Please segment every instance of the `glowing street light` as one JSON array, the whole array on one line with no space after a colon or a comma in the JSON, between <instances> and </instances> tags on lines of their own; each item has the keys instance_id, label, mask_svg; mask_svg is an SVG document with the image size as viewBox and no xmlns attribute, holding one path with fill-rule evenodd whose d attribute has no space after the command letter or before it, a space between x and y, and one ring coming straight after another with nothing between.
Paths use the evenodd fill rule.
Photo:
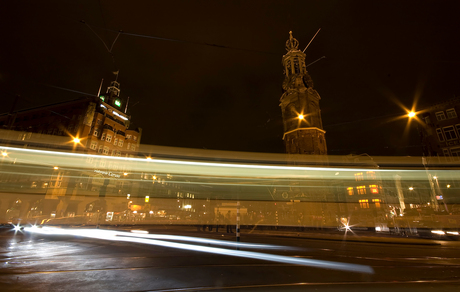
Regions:
<instances>
[{"instance_id":1,"label":"glowing street light","mask_svg":"<svg viewBox=\"0 0 460 292\"><path fill-rule=\"evenodd\" d=\"M124 172L123 175L126 176L129 174L126 172Z\"/></svg>"},{"instance_id":2,"label":"glowing street light","mask_svg":"<svg viewBox=\"0 0 460 292\"><path fill-rule=\"evenodd\" d=\"M53 167L54 170L58 170L60 168L56 166Z\"/></svg>"},{"instance_id":3,"label":"glowing street light","mask_svg":"<svg viewBox=\"0 0 460 292\"><path fill-rule=\"evenodd\" d=\"M408 113L408 117L411 118L415 117L416 113L413 111L411 111Z\"/></svg>"},{"instance_id":4,"label":"glowing street light","mask_svg":"<svg viewBox=\"0 0 460 292\"><path fill-rule=\"evenodd\" d=\"M299 114L298 116L299 120L303 120L305 116L303 114Z\"/></svg>"},{"instance_id":5,"label":"glowing street light","mask_svg":"<svg viewBox=\"0 0 460 292\"><path fill-rule=\"evenodd\" d=\"M8 153L6 152L2 152L2 156L4 157L8 156Z\"/></svg>"},{"instance_id":6,"label":"glowing street light","mask_svg":"<svg viewBox=\"0 0 460 292\"><path fill-rule=\"evenodd\" d=\"M413 187L409 187L410 192L411 191L415 189Z\"/></svg>"},{"instance_id":7,"label":"glowing street light","mask_svg":"<svg viewBox=\"0 0 460 292\"><path fill-rule=\"evenodd\" d=\"M452 186L449 184L447 184L447 188L450 188Z\"/></svg>"},{"instance_id":8,"label":"glowing street light","mask_svg":"<svg viewBox=\"0 0 460 292\"><path fill-rule=\"evenodd\" d=\"M76 144L80 143L81 141L82 140L77 137L75 137L75 139L74 137L72 141Z\"/></svg>"}]
</instances>

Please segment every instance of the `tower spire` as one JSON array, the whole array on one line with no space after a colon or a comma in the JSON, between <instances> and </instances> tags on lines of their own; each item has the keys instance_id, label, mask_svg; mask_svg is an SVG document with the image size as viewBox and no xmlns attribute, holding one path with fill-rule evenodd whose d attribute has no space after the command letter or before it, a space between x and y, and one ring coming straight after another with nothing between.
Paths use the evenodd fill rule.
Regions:
<instances>
[{"instance_id":1,"label":"tower spire","mask_svg":"<svg viewBox=\"0 0 460 292\"><path fill-rule=\"evenodd\" d=\"M321 113L319 105L320 97L318 93L313 87L313 82L306 69L305 60L305 53L299 50L299 42L295 39L290 30L289 38L286 42L286 47L287 53L282 57L282 61L284 69L285 79L283 83L283 88L284 92L280 100L280 106L282 111L284 126L284 139L287 153L292 154L327 154L325 136L325 132L322 127Z\"/></svg>"}]
</instances>

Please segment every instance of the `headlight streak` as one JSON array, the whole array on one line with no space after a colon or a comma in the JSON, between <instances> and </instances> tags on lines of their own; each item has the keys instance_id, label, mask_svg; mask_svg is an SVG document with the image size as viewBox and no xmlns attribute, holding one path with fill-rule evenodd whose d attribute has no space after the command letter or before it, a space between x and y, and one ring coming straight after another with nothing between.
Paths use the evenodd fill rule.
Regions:
<instances>
[{"instance_id":1,"label":"headlight streak","mask_svg":"<svg viewBox=\"0 0 460 292\"><path fill-rule=\"evenodd\" d=\"M65 229L46 227L35 229L26 227L25 230L29 232L50 235L70 235L105 240L147 244L171 248L183 249L193 251L210 253L231 256L277 262L305 266L344 271L371 274L375 273L370 266L327 261L276 255L257 252L244 251L194 245L159 240L134 237L131 233L115 231L95 229L86 229L82 230L76 229ZM126 236L127 233L131 236Z\"/></svg>"},{"instance_id":2,"label":"headlight streak","mask_svg":"<svg viewBox=\"0 0 460 292\"><path fill-rule=\"evenodd\" d=\"M131 232L135 234L125 233L118 234L118 236L122 236L143 238L147 238L163 240L183 241L194 242L198 243L211 244L225 246L246 248L263 249L277 249L294 250L298 248L296 248L283 246L259 244L236 242L227 241L211 239L195 237L181 236L173 235L151 234L141 234L132 230Z\"/></svg>"}]
</instances>

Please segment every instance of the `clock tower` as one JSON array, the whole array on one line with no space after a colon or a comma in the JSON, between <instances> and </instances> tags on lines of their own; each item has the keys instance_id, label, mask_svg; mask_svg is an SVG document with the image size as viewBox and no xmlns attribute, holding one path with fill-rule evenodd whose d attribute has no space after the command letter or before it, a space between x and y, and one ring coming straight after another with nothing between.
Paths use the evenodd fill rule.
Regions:
<instances>
[{"instance_id":1,"label":"clock tower","mask_svg":"<svg viewBox=\"0 0 460 292\"><path fill-rule=\"evenodd\" d=\"M283 84L283 94L280 99L280 105L282 112L284 127L284 133L283 138L285 145L287 154L302 154L327 155L327 150L325 136L325 132L322 126L321 113L319 105L320 96L314 88L313 82L306 69L305 60L305 54L298 49L299 43L292 35L290 31L290 36L286 44L287 53L283 56L282 61L285 77Z\"/></svg>"}]
</instances>

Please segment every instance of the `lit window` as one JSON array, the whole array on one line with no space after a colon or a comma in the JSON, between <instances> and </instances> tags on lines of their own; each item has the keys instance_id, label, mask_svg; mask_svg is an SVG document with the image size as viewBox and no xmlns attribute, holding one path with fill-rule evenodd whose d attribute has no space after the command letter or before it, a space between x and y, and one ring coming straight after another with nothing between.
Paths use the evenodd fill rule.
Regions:
<instances>
[{"instance_id":1,"label":"lit window","mask_svg":"<svg viewBox=\"0 0 460 292\"><path fill-rule=\"evenodd\" d=\"M105 140L105 138L106 134L104 132L101 137L101 140Z\"/></svg>"},{"instance_id":2,"label":"lit window","mask_svg":"<svg viewBox=\"0 0 460 292\"><path fill-rule=\"evenodd\" d=\"M358 194L366 194L366 187L364 186L357 186L357 190Z\"/></svg>"},{"instance_id":3,"label":"lit window","mask_svg":"<svg viewBox=\"0 0 460 292\"><path fill-rule=\"evenodd\" d=\"M370 171L366 172L367 174L367 178L370 179L376 179L376 175L374 171Z\"/></svg>"},{"instance_id":4,"label":"lit window","mask_svg":"<svg viewBox=\"0 0 460 292\"><path fill-rule=\"evenodd\" d=\"M443 111L439 111L441 112L436 112L435 114L438 121L441 121L446 119L445 115Z\"/></svg>"},{"instance_id":5,"label":"lit window","mask_svg":"<svg viewBox=\"0 0 460 292\"><path fill-rule=\"evenodd\" d=\"M121 105L121 101L119 100L115 100L115 102L114 102L116 106L120 107Z\"/></svg>"},{"instance_id":6,"label":"lit window","mask_svg":"<svg viewBox=\"0 0 460 292\"><path fill-rule=\"evenodd\" d=\"M369 208L369 204L367 199L362 199L364 200L359 200L360 206L362 208Z\"/></svg>"},{"instance_id":7,"label":"lit window","mask_svg":"<svg viewBox=\"0 0 460 292\"><path fill-rule=\"evenodd\" d=\"M131 139L132 135L126 135L126 139Z\"/></svg>"},{"instance_id":8,"label":"lit window","mask_svg":"<svg viewBox=\"0 0 460 292\"><path fill-rule=\"evenodd\" d=\"M444 127L443 130L447 141L448 140L453 140L457 139L457 135L455 131L453 126L448 126L450 127Z\"/></svg>"},{"instance_id":9,"label":"lit window","mask_svg":"<svg viewBox=\"0 0 460 292\"><path fill-rule=\"evenodd\" d=\"M114 141L114 145L117 145L118 143L118 138L115 138Z\"/></svg>"},{"instance_id":10,"label":"lit window","mask_svg":"<svg viewBox=\"0 0 460 292\"><path fill-rule=\"evenodd\" d=\"M133 136L133 140L136 141L137 141L137 136Z\"/></svg>"},{"instance_id":11,"label":"lit window","mask_svg":"<svg viewBox=\"0 0 460 292\"><path fill-rule=\"evenodd\" d=\"M112 140L112 135L108 134L107 135L106 140L107 142L111 142Z\"/></svg>"},{"instance_id":12,"label":"lit window","mask_svg":"<svg viewBox=\"0 0 460 292\"><path fill-rule=\"evenodd\" d=\"M95 128L97 129L94 129L94 131L93 135L97 137L99 136L99 129Z\"/></svg>"},{"instance_id":13,"label":"lit window","mask_svg":"<svg viewBox=\"0 0 460 292\"><path fill-rule=\"evenodd\" d=\"M378 208L380 208L380 199L372 199L372 203L373 201L375 203L375 207Z\"/></svg>"},{"instance_id":14,"label":"lit window","mask_svg":"<svg viewBox=\"0 0 460 292\"><path fill-rule=\"evenodd\" d=\"M348 194L349 195L354 195L354 192L353 187L349 187L347 188Z\"/></svg>"},{"instance_id":15,"label":"lit window","mask_svg":"<svg viewBox=\"0 0 460 292\"><path fill-rule=\"evenodd\" d=\"M378 186L376 185L369 185L369 186L371 193L376 194L378 194L379 193L378 188Z\"/></svg>"},{"instance_id":16,"label":"lit window","mask_svg":"<svg viewBox=\"0 0 460 292\"><path fill-rule=\"evenodd\" d=\"M135 151L135 144L132 144L131 146L131 150L134 151Z\"/></svg>"},{"instance_id":17,"label":"lit window","mask_svg":"<svg viewBox=\"0 0 460 292\"><path fill-rule=\"evenodd\" d=\"M121 147L123 146L124 140L120 139L118 143L118 146Z\"/></svg>"},{"instance_id":18,"label":"lit window","mask_svg":"<svg viewBox=\"0 0 460 292\"><path fill-rule=\"evenodd\" d=\"M447 110L446 111L447 117L448 119L452 118L456 118L457 117L456 112L454 108L452 108Z\"/></svg>"},{"instance_id":19,"label":"lit window","mask_svg":"<svg viewBox=\"0 0 460 292\"><path fill-rule=\"evenodd\" d=\"M363 180L363 173L355 173L354 176L355 174L355 179L356 181L360 181Z\"/></svg>"},{"instance_id":20,"label":"lit window","mask_svg":"<svg viewBox=\"0 0 460 292\"><path fill-rule=\"evenodd\" d=\"M103 154L106 155L109 153L109 147L105 146L104 146L103 150Z\"/></svg>"},{"instance_id":21,"label":"lit window","mask_svg":"<svg viewBox=\"0 0 460 292\"><path fill-rule=\"evenodd\" d=\"M444 136L441 129L439 127L437 130L436 128L437 135L440 142L443 142L444 140Z\"/></svg>"},{"instance_id":22,"label":"lit window","mask_svg":"<svg viewBox=\"0 0 460 292\"><path fill-rule=\"evenodd\" d=\"M128 143L127 146L128 151L130 149L130 145L132 144Z\"/></svg>"},{"instance_id":23,"label":"lit window","mask_svg":"<svg viewBox=\"0 0 460 292\"><path fill-rule=\"evenodd\" d=\"M97 149L97 142L96 141L92 141L90 147L90 149L95 150Z\"/></svg>"},{"instance_id":24,"label":"lit window","mask_svg":"<svg viewBox=\"0 0 460 292\"><path fill-rule=\"evenodd\" d=\"M98 149L98 153L102 153L103 149L103 147L101 144Z\"/></svg>"}]
</instances>

